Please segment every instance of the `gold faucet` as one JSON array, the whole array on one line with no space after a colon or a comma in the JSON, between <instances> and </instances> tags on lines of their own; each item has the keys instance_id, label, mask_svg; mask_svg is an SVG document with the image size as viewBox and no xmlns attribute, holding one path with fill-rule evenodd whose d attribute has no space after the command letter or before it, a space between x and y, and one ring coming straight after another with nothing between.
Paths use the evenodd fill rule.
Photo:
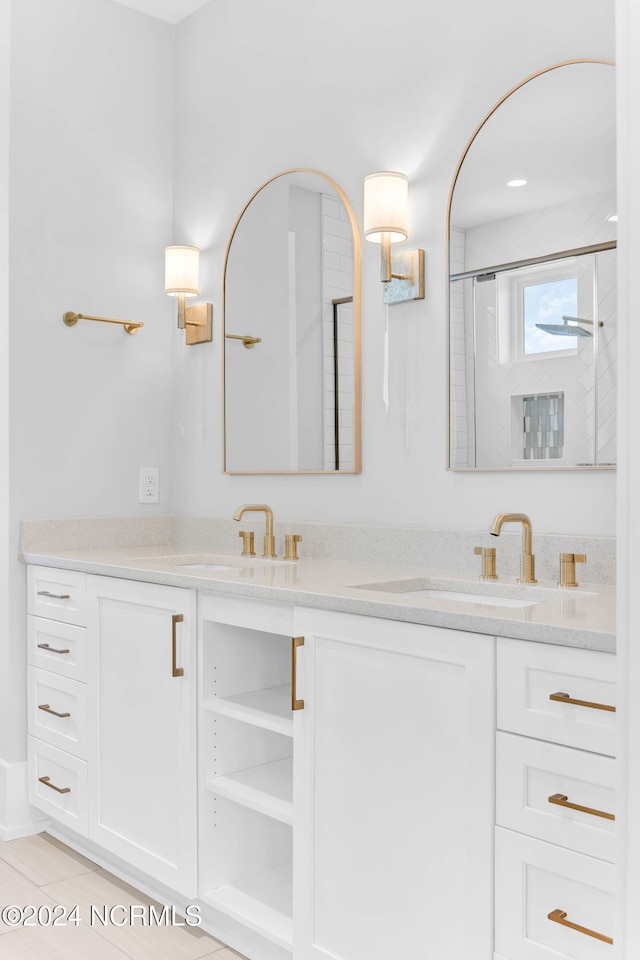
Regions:
<instances>
[{"instance_id":1,"label":"gold faucet","mask_svg":"<svg viewBox=\"0 0 640 960\"><path fill-rule=\"evenodd\" d=\"M273 534L273 514L271 508L264 504L249 504L241 506L237 509L233 517L234 521L240 521L243 515L247 512L264 512L266 520L266 534L264 538L264 544L263 557L268 558L274 558L277 556L275 552L275 538Z\"/></svg>"},{"instance_id":2,"label":"gold faucet","mask_svg":"<svg viewBox=\"0 0 640 960\"><path fill-rule=\"evenodd\" d=\"M521 522L523 527L522 553L520 559L520 572L519 583L536 583L535 570L535 558L532 552L532 533L531 522L527 515L519 513L508 513L497 515L489 532L494 536L499 536L504 522Z\"/></svg>"},{"instance_id":3,"label":"gold faucet","mask_svg":"<svg viewBox=\"0 0 640 960\"><path fill-rule=\"evenodd\" d=\"M578 587L579 585L576 580L576 576L575 563L585 563L587 558L585 554L569 553L560 553L560 579L557 586L564 587Z\"/></svg>"},{"instance_id":4,"label":"gold faucet","mask_svg":"<svg viewBox=\"0 0 640 960\"><path fill-rule=\"evenodd\" d=\"M474 555L482 556L482 571L480 575L480 580L491 580L498 579L496 568L496 549L493 547L474 547Z\"/></svg>"}]
</instances>

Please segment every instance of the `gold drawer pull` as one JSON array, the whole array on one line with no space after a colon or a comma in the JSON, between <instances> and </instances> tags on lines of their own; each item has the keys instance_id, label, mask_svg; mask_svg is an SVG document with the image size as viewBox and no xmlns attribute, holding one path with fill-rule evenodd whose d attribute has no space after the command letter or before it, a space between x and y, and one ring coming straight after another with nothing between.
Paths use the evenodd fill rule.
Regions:
<instances>
[{"instance_id":1,"label":"gold drawer pull","mask_svg":"<svg viewBox=\"0 0 640 960\"><path fill-rule=\"evenodd\" d=\"M61 655L67 654L71 653L69 649L59 649L51 647L48 643L42 643L37 645L40 649L48 650L46 651Z\"/></svg>"},{"instance_id":2,"label":"gold drawer pull","mask_svg":"<svg viewBox=\"0 0 640 960\"><path fill-rule=\"evenodd\" d=\"M70 599L70 595L59 595L52 593L48 591L38 591L38 596L42 596L57 599L63 600Z\"/></svg>"},{"instance_id":3,"label":"gold drawer pull","mask_svg":"<svg viewBox=\"0 0 640 960\"><path fill-rule=\"evenodd\" d=\"M584 806L568 801L568 796L561 794L556 794L548 797L548 802L599 817L611 820L615 820L615 815L592 808Z\"/></svg>"},{"instance_id":4,"label":"gold drawer pull","mask_svg":"<svg viewBox=\"0 0 640 960\"><path fill-rule=\"evenodd\" d=\"M548 914L548 919L555 922L589 936L613 945L613 939L600 933L566 920L567 912L557 909Z\"/></svg>"},{"instance_id":5,"label":"gold drawer pull","mask_svg":"<svg viewBox=\"0 0 640 960\"><path fill-rule=\"evenodd\" d=\"M304 637L296 637L292 639L292 670L291 693L291 707L292 711L300 710L304 708L304 699L297 699L297 648L304 645Z\"/></svg>"},{"instance_id":6,"label":"gold drawer pull","mask_svg":"<svg viewBox=\"0 0 640 960\"><path fill-rule=\"evenodd\" d=\"M60 713L50 708L49 704L43 704L38 706L38 709L60 718L67 718L71 716L70 712Z\"/></svg>"},{"instance_id":7,"label":"gold drawer pull","mask_svg":"<svg viewBox=\"0 0 640 960\"><path fill-rule=\"evenodd\" d=\"M549 695L549 700L573 704L585 707L612 712L616 712L616 707L614 706L576 699L571 698L568 693L560 692Z\"/></svg>"},{"instance_id":8,"label":"gold drawer pull","mask_svg":"<svg viewBox=\"0 0 640 960\"><path fill-rule=\"evenodd\" d=\"M177 624L183 622L184 618L182 614L172 615L172 677L184 677L184 669L177 666L177 652L176 648L177 642L177 634L176 630Z\"/></svg>"},{"instance_id":9,"label":"gold drawer pull","mask_svg":"<svg viewBox=\"0 0 640 960\"><path fill-rule=\"evenodd\" d=\"M66 794L71 792L71 788L59 788L54 784L50 782L50 777L47 776L39 778L39 782L43 783L44 785L61 794Z\"/></svg>"}]
</instances>

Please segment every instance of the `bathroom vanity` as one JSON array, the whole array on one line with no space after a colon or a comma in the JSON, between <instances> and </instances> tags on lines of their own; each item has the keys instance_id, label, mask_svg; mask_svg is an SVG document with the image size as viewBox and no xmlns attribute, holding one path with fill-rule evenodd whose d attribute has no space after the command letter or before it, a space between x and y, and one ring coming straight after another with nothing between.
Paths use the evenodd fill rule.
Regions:
<instances>
[{"instance_id":1,"label":"bathroom vanity","mask_svg":"<svg viewBox=\"0 0 640 960\"><path fill-rule=\"evenodd\" d=\"M28 554L30 800L51 817L50 832L166 904L201 906L203 927L253 960L383 959L393 955L483 960L610 957L613 924L615 700L612 587L554 591L552 585L485 584L468 575L437 575L417 568L312 560L288 564L157 548L66 552L57 556Z\"/></svg>"}]
</instances>

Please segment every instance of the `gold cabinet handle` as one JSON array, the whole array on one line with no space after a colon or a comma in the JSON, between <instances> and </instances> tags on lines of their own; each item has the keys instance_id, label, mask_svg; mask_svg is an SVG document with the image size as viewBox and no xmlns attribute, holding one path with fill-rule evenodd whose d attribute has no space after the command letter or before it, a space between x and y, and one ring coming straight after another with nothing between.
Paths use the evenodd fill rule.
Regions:
<instances>
[{"instance_id":1,"label":"gold cabinet handle","mask_svg":"<svg viewBox=\"0 0 640 960\"><path fill-rule=\"evenodd\" d=\"M59 649L51 647L48 643L42 643L37 645L39 649L43 649L49 652L61 655L67 654L71 653L69 649Z\"/></svg>"},{"instance_id":2,"label":"gold cabinet handle","mask_svg":"<svg viewBox=\"0 0 640 960\"><path fill-rule=\"evenodd\" d=\"M297 699L297 651L299 647L304 645L304 637L294 637L292 640L292 669L291 692L291 707L292 711L300 710L304 708L304 699Z\"/></svg>"},{"instance_id":3,"label":"gold cabinet handle","mask_svg":"<svg viewBox=\"0 0 640 960\"><path fill-rule=\"evenodd\" d=\"M602 710L612 712L616 712L616 707L611 705L602 704L598 703L571 698L568 693L559 692L549 695L549 700L568 703L594 709Z\"/></svg>"},{"instance_id":4,"label":"gold cabinet handle","mask_svg":"<svg viewBox=\"0 0 640 960\"><path fill-rule=\"evenodd\" d=\"M184 618L182 614L177 614L172 616L172 677L184 677L184 669L177 666L177 624L183 622Z\"/></svg>"},{"instance_id":5,"label":"gold cabinet handle","mask_svg":"<svg viewBox=\"0 0 640 960\"><path fill-rule=\"evenodd\" d=\"M50 782L50 777L47 776L39 778L39 782L43 783L44 785L61 794L66 794L71 792L71 788L59 788L54 784Z\"/></svg>"},{"instance_id":6,"label":"gold cabinet handle","mask_svg":"<svg viewBox=\"0 0 640 960\"><path fill-rule=\"evenodd\" d=\"M613 939L607 936L572 922L566 919L567 912L557 909L548 914L548 919L555 922L589 936L613 945Z\"/></svg>"},{"instance_id":7,"label":"gold cabinet handle","mask_svg":"<svg viewBox=\"0 0 640 960\"><path fill-rule=\"evenodd\" d=\"M63 600L70 599L70 595L58 595L46 590L44 591L38 591L38 596L42 596L57 599Z\"/></svg>"},{"instance_id":8,"label":"gold cabinet handle","mask_svg":"<svg viewBox=\"0 0 640 960\"><path fill-rule=\"evenodd\" d=\"M60 713L50 708L49 704L42 704L38 706L38 709L60 718L67 718L71 716L70 712Z\"/></svg>"},{"instance_id":9,"label":"gold cabinet handle","mask_svg":"<svg viewBox=\"0 0 640 960\"><path fill-rule=\"evenodd\" d=\"M615 815L610 813L574 803L569 801L567 796L562 794L556 794L547 798L549 803L558 805L592 815L610 820L615 820Z\"/></svg>"}]
</instances>

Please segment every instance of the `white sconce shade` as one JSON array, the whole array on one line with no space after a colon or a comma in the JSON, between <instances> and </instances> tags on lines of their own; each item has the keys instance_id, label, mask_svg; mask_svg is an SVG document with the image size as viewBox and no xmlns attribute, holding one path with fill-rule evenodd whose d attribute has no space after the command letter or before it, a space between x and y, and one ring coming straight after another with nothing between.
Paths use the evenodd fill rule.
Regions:
<instances>
[{"instance_id":1,"label":"white sconce shade","mask_svg":"<svg viewBox=\"0 0 640 960\"><path fill-rule=\"evenodd\" d=\"M406 175L395 172L380 172L366 176L364 182L364 237L372 242L382 243L386 234L390 243L406 240L408 235L408 179Z\"/></svg>"},{"instance_id":2,"label":"white sconce shade","mask_svg":"<svg viewBox=\"0 0 640 960\"><path fill-rule=\"evenodd\" d=\"M199 247L184 245L174 245L165 247L165 294L172 296L196 297L200 292L199 281Z\"/></svg>"},{"instance_id":3,"label":"white sconce shade","mask_svg":"<svg viewBox=\"0 0 640 960\"><path fill-rule=\"evenodd\" d=\"M407 300L424 299L424 251L419 249L414 251L404 251L397 255L391 255L391 244L406 240L408 236L408 179L406 175L396 172L385 171L367 175L364 180L364 238L381 245L381 263L380 278L384 285L384 299L386 303L400 303Z\"/></svg>"},{"instance_id":4,"label":"white sconce shade","mask_svg":"<svg viewBox=\"0 0 640 960\"><path fill-rule=\"evenodd\" d=\"M212 340L212 325L213 309L212 304L207 303L186 307L186 298L200 296L199 275L199 247L187 245L172 245L165 247L165 294L177 298L178 310L178 329L185 332L187 345L209 342Z\"/></svg>"}]
</instances>

